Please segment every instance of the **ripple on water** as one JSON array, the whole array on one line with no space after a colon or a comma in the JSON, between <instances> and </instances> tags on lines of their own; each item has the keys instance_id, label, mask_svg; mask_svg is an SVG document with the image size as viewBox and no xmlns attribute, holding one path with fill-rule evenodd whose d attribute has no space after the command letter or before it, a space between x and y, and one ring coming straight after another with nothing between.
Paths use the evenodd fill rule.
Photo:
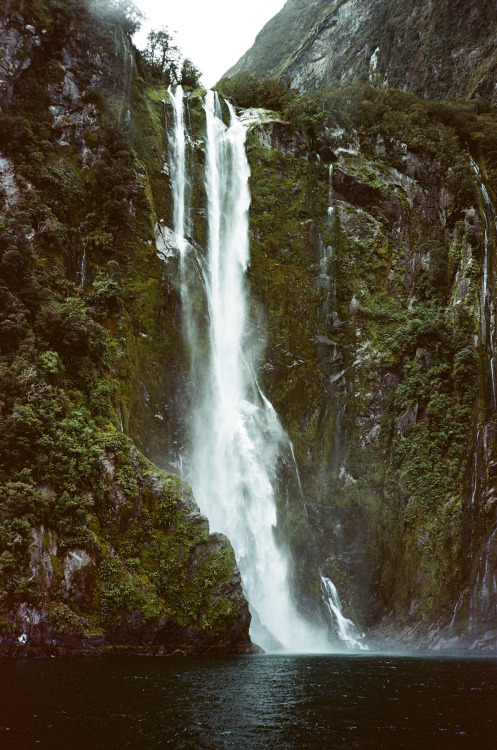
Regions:
<instances>
[{"instance_id":1,"label":"ripple on water","mask_svg":"<svg viewBox=\"0 0 497 750\"><path fill-rule=\"evenodd\" d=\"M497 750L497 659L347 657L281 656L176 659L172 658L11 662L0 662L0 747L21 750L34 746L55 750L87 748L146 748L168 746L178 749L296 750L332 748L406 748L448 750L460 748Z\"/></svg>"}]
</instances>

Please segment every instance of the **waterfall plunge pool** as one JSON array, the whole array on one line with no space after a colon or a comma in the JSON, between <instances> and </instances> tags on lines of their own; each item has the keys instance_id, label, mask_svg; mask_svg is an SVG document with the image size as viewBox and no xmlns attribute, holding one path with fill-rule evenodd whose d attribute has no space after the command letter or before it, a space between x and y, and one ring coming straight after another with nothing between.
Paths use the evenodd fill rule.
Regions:
<instances>
[{"instance_id":1,"label":"waterfall plunge pool","mask_svg":"<svg viewBox=\"0 0 497 750\"><path fill-rule=\"evenodd\" d=\"M497 748L497 658L482 657L372 655L365 652L355 655L298 655L218 657L143 657L139 658L16 660L0 662L0 748L47 748L57 750L133 748L147 750L156 747L255 750L370 748L412 748L417 750L471 748Z\"/></svg>"}]
</instances>

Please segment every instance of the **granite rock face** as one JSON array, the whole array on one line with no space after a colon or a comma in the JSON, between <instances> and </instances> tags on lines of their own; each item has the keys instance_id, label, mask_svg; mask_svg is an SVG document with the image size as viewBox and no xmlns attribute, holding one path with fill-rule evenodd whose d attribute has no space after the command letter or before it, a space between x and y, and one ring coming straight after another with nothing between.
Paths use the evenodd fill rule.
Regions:
<instances>
[{"instance_id":1,"label":"granite rock face","mask_svg":"<svg viewBox=\"0 0 497 750\"><path fill-rule=\"evenodd\" d=\"M302 91L309 92L326 85L335 85L355 80L396 87L430 99L482 96L489 98L494 97L497 80L497 50L496 46L497 12L493 0L475 0L468 2L452 2L424 0L324 0L309 3L305 0L289 0L281 11L260 32L253 46L226 74L252 73L261 76L289 77L291 84Z\"/></svg>"}]
</instances>

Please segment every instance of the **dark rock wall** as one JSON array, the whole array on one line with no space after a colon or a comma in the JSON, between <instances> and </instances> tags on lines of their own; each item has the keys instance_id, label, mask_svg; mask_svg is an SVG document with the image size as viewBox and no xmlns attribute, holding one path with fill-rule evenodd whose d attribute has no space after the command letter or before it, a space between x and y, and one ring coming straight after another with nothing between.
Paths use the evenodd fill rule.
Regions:
<instances>
[{"instance_id":1,"label":"dark rock wall","mask_svg":"<svg viewBox=\"0 0 497 750\"><path fill-rule=\"evenodd\" d=\"M183 410L181 396L185 371L174 268L163 263L169 245L158 237L159 220L170 222L171 205L169 181L164 169L167 153L163 99L168 95L147 84L145 68L112 9L96 15L94 2L23 1L4 4L0 12L0 462L0 651L18 654L56 648L69 650L116 647L198 651L244 651L251 648L248 632L250 617L229 541L210 532L187 487L143 457L174 469Z\"/></svg>"},{"instance_id":2,"label":"dark rock wall","mask_svg":"<svg viewBox=\"0 0 497 750\"><path fill-rule=\"evenodd\" d=\"M481 0L450 2L445 0L325 0L310 3L305 0L289 0L281 11L261 31L253 46L227 74L253 73L259 76L289 76L292 85L303 91L308 92L325 85L335 85L355 80L397 87L427 98L494 97L497 80L497 52L496 43L497 11L494 0Z\"/></svg>"},{"instance_id":3,"label":"dark rock wall","mask_svg":"<svg viewBox=\"0 0 497 750\"><path fill-rule=\"evenodd\" d=\"M268 345L263 381L292 438L300 469L306 505L291 508L290 538L298 561L306 560L305 534L319 545L321 570L336 583L347 614L382 639L393 636L431 644L495 643L495 570L492 563L495 543L494 409L489 381L489 343L481 334L480 307L484 242L484 204L467 153L451 131L440 122L431 153L408 143L381 135L381 125L369 132L327 131L328 165L319 160L312 147L304 155L292 126L255 124L248 143L252 172L252 285L267 315ZM310 566L301 565L300 585L309 586ZM492 259L497 239L491 224L488 250ZM493 311L494 279L490 260L489 286Z\"/></svg>"}]
</instances>

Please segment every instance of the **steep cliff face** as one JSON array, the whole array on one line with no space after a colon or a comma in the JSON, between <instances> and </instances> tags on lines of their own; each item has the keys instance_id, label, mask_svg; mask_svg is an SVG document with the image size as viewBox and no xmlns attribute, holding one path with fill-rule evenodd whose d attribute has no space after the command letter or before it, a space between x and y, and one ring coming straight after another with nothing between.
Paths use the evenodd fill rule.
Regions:
<instances>
[{"instance_id":1,"label":"steep cliff face","mask_svg":"<svg viewBox=\"0 0 497 750\"><path fill-rule=\"evenodd\" d=\"M291 437L301 477L289 456L282 463L278 493L278 540L293 553L292 574L301 610L322 617L319 571L336 584L346 612L381 642L390 637L423 644L496 646L497 469L495 299L497 130L493 108L481 100L454 106L424 103L411 95L354 84L305 98L268 86L281 113L244 113L251 124L247 145L251 169L251 282L257 340L267 355L258 376ZM113 15L94 17L90 2L24 1L4 7L1 18L0 203L0 647L4 651L122 647L203 651L250 649L248 610L229 542L209 532L188 488L171 473L188 441L185 401L192 395L183 341L166 132L165 92L147 86L146 71ZM361 23L373 33L380 9L397 12L393 36L425 28L416 14L433 20L442 4L294 3L285 6L302 24L279 30L291 46L335 12L344 34L353 20L360 45L357 66L371 75L371 56L381 40L360 38ZM195 246L205 247L205 188L201 166L205 159L203 94L191 93L188 112L193 162L191 181ZM432 95L471 94L492 75L492 50L485 71L474 54L474 87L467 68ZM409 64L397 55L379 56L375 71L395 71L400 86ZM493 9L477 17L466 3L476 34L463 44L479 46ZM420 60L411 87L427 82L429 53Z\"/></svg>"},{"instance_id":2,"label":"steep cliff face","mask_svg":"<svg viewBox=\"0 0 497 750\"><path fill-rule=\"evenodd\" d=\"M252 282L267 314L268 349L263 381L293 440L301 474L305 503L282 508L304 587L310 548L302 529L308 525L325 574L337 585L346 613L382 640L393 636L409 643L496 646L495 574L495 399L493 394L494 286L493 261L497 240L490 172L477 173L464 144L466 135L447 125L449 109L429 113L431 107L399 94L388 95L377 110L375 89L348 87L328 100L329 125L307 143L303 133L279 119L253 127L248 151L252 168ZM481 176L491 194L486 201Z\"/></svg>"},{"instance_id":3,"label":"steep cliff face","mask_svg":"<svg viewBox=\"0 0 497 750\"><path fill-rule=\"evenodd\" d=\"M486 98L494 97L497 80L497 52L496 45L497 11L494 0L460 1L456 2L423 0L322 0L311 2L304 0L289 0L280 13L271 20L259 34L253 46L227 74L251 73L260 76L288 76L292 85L306 92L325 86L356 80L397 87L430 99L482 96Z\"/></svg>"},{"instance_id":4,"label":"steep cliff face","mask_svg":"<svg viewBox=\"0 0 497 750\"><path fill-rule=\"evenodd\" d=\"M248 632L250 617L229 541L211 534L188 489L174 476L152 465L142 453L164 465L174 466L182 365L180 325L175 325L178 295L158 253L169 252L166 241L155 245L158 219L170 220L171 205L168 178L163 170L165 153L163 92L149 91L128 36L112 13L95 16L92 2L23 1L4 4L0 13L0 454L0 650L107 648L115 645L161 649L244 651L251 648Z\"/></svg>"}]
</instances>

